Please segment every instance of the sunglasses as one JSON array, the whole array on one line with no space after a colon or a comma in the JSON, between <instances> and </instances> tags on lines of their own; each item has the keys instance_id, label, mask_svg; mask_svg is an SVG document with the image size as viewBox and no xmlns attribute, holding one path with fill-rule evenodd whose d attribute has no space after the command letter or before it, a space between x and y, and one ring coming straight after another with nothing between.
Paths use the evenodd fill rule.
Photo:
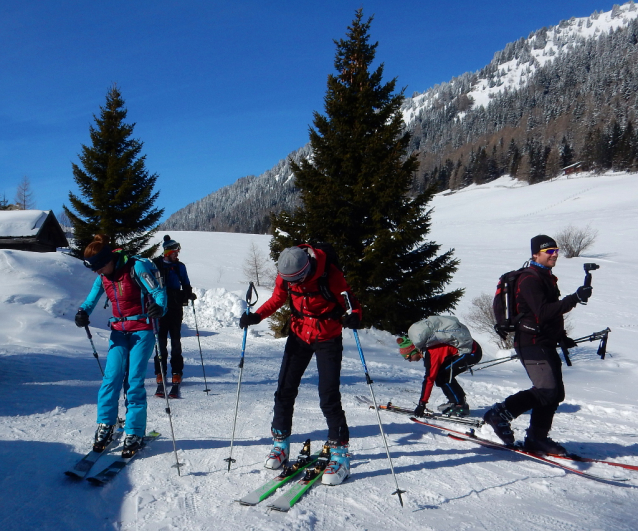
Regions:
<instances>
[{"instance_id":1,"label":"sunglasses","mask_svg":"<svg viewBox=\"0 0 638 531\"><path fill-rule=\"evenodd\" d=\"M543 249L540 251L549 255L558 254L559 252L559 248L549 248L547 249Z\"/></svg>"}]
</instances>

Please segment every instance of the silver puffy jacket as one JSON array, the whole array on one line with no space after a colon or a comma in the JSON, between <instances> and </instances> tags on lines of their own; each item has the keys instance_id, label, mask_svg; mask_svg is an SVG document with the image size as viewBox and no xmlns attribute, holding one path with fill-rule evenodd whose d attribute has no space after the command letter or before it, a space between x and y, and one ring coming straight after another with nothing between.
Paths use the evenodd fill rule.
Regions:
<instances>
[{"instance_id":1,"label":"silver puffy jacket","mask_svg":"<svg viewBox=\"0 0 638 531\"><path fill-rule=\"evenodd\" d=\"M473 343L473 339L467 327L461 323L455 316L431 316L415 323L409 328L408 333L409 338L419 350L426 350L428 347L443 343L450 345L458 349L460 355L468 353L472 351Z\"/></svg>"}]
</instances>

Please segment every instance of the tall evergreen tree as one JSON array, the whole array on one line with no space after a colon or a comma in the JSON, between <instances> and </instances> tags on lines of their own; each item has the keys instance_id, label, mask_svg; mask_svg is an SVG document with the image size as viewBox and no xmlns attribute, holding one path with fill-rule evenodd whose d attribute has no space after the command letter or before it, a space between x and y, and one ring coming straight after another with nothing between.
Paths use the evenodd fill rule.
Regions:
<instances>
[{"instance_id":1,"label":"tall evergreen tree","mask_svg":"<svg viewBox=\"0 0 638 531\"><path fill-rule=\"evenodd\" d=\"M83 145L79 157L82 167L72 163L74 179L84 200L69 191L69 200L75 212L63 206L74 228L75 242L73 251L78 257L97 232L108 235L113 245L133 254L142 252L157 229L157 225L163 213L163 209L158 209L153 206L160 193L153 191L158 175L149 173L145 167L146 155L139 156L143 146L141 141L131 137L135 124L124 123L127 113L122 96L117 86L113 85L106 94L106 106L100 108L100 117L94 116L96 127L90 126L91 146ZM155 252L157 245L143 251L144 255L150 256Z\"/></svg>"},{"instance_id":2,"label":"tall evergreen tree","mask_svg":"<svg viewBox=\"0 0 638 531\"><path fill-rule=\"evenodd\" d=\"M404 98L403 93L394 94L396 79L382 84L384 65L370 71L378 43L370 44L368 31L373 18L363 21L363 11L359 8L344 40L335 41L337 49L334 63L337 75L329 75L325 101L325 116L314 112L314 127L309 128L312 156L293 166L296 185L300 190L302 206L293 213L283 212L273 218L274 235L271 247L275 260L282 248L305 241L327 241L335 246L348 281L364 307L364 323L395 333L404 332L416 320L453 309L464 290L444 291L458 265L452 250L438 255L441 246L425 239L430 229L430 211L426 206L434 194L432 187L412 198L409 193L418 165L416 157L407 155L411 135L404 132L400 108Z\"/></svg>"}]
</instances>

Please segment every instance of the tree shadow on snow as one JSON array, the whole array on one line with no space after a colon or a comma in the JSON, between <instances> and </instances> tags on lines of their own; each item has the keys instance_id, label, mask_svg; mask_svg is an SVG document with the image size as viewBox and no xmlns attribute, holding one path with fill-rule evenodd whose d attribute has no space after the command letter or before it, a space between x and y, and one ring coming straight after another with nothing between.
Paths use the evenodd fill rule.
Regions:
<instances>
[{"instance_id":1,"label":"tree shadow on snow","mask_svg":"<svg viewBox=\"0 0 638 531\"><path fill-rule=\"evenodd\" d=\"M20 441L0 441L0 488L3 492L0 513L0 529L63 529L68 531L114 529L119 521L123 497L132 487L124 471L119 475L116 482L105 488L94 486L87 481L68 478L63 472L74 465L82 456L65 444L18 440Z\"/></svg>"}]
</instances>

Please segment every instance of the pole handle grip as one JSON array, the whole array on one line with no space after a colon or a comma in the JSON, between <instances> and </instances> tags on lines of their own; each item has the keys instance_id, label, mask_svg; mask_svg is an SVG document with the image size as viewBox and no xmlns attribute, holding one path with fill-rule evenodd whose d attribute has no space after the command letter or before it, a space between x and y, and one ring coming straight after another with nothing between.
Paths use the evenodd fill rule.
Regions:
<instances>
[{"instance_id":1,"label":"pole handle grip","mask_svg":"<svg viewBox=\"0 0 638 531\"><path fill-rule=\"evenodd\" d=\"M346 304L346 312L349 316L352 312L352 305L347 291L340 292L343 297Z\"/></svg>"}]
</instances>

